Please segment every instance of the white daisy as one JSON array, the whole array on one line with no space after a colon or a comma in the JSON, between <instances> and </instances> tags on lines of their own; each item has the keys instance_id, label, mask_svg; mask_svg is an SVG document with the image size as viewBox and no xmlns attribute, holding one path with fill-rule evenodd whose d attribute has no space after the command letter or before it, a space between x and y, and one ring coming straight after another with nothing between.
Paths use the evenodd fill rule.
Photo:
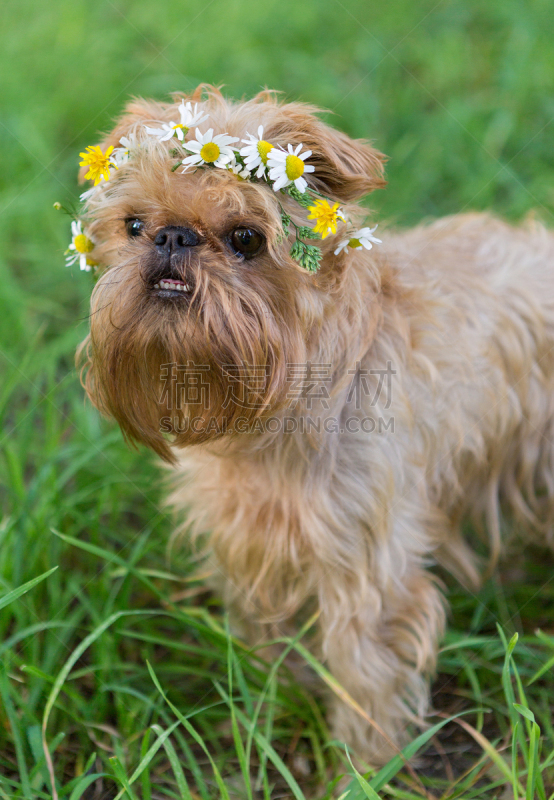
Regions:
<instances>
[{"instance_id":1,"label":"white daisy","mask_svg":"<svg viewBox=\"0 0 554 800\"><path fill-rule=\"evenodd\" d=\"M269 177L271 181L274 181L273 188L276 191L293 183L300 193L304 193L307 187L307 181L302 177L304 173L313 173L315 168L311 165L307 165L303 162L311 155L312 151L308 150L301 154L302 144L293 149L293 145L288 144L288 152L275 147L269 152L267 164L269 168Z\"/></svg>"},{"instance_id":2,"label":"white daisy","mask_svg":"<svg viewBox=\"0 0 554 800\"><path fill-rule=\"evenodd\" d=\"M188 141L184 146L186 150L192 152L192 155L186 157L182 162L185 167L185 172L191 165L213 164L217 167L224 168L234 159L234 149L229 145L238 141L238 137L232 137L227 134L223 134L213 135L213 129L210 129L203 135L197 127L196 132L196 140Z\"/></svg>"},{"instance_id":3,"label":"white daisy","mask_svg":"<svg viewBox=\"0 0 554 800\"><path fill-rule=\"evenodd\" d=\"M180 121L176 122L162 123L162 128L151 128L145 125L146 131L149 135L157 136L162 141L166 141L176 135L180 141L183 141L190 128L198 125L207 119L209 115L198 111L198 104L195 104L193 108L189 100L186 104L183 99L177 109L180 116Z\"/></svg>"},{"instance_id":4,"label":"white daisy","mask_svg":"<svg viewBox=\"0 0 554 800\"><path fill-rule=\"evenodd\" d=\"M129 161L132 150L136 150L138 147L138 143L136 133L132 132L128 136L122 136L119 141L120 147L115 148L112 154L115 164L118 168Z\"/></svg>"},{"instance_id":5,"label":"white daisy","mask_svg":"<svg viewBox=\"0 0 554 800\"><path fill-rule=\"evenodd\" d=\"M251 171L257 168L256 177L261 178L266 172L268 159L268 155L274 146L263 139L263 126L259 125L257 133L257 137L247 132L248 139L240 140L247 145L240 150L240 155L244 157L246 167Z\"/></svg>"},{"instance_id":6,"label":"white daisy","mask_svg":"<svg viewBox=\"0 0 554 800\"><path fill-rule=\"evenodd\" d=\"M348 248L349 243L350 239L348 238L341 241L338 246L335 250L334 253L335 255L339 255L343 250L347 250Z\"/></svg>"},{"instance_id":7,"label":"white daisy","mask_svg":"<svg viewBox=\"0 0 554 800\"><path fill-rule=\"evenodd\" d=\"M103 177L99 183L88 190L80 194L80 202L87 202L96 192L100 191L103 186L106 182Z\"/></svg>"},{"instance_id":8,"label":"white daisy","mask_svg":"<svg viewBox=\"0 0 554 800\"><path fill-rule=\"evenodd\" d=\"M70 266L78 260L80 269L86 271L90 271L89 256L90 252L94 249L94 243L83 233L81 221L71 221L72 240L66 252L66 266Z\"/></svg>"},{"instance_id":9,"label":"white daisy","mask_svg":"<svg viewBox=\"0 0 554 800\"><path fill-rule=\"evenodd\" d=\"M360 250L364 248L368 250L372 249L374 243L381 243L383 241L373 236L373 233L379 225L375 225L373 228L365 227L351 233L350 237L340 242L334 253L336 255L349 247L355 250Z\"/></svg>"},{"instance_id":10,"label":"white daisy","mask_svg":"<svg viewBox=\"0 0 554 800\"><path fill-rule=\"evenodd\" d=\"M227 169L240 178L244 180L251 177L250 171L239 162L237 161L235 156L233 154L233 160L226 165Z\"/></svg>"}]
</instances>

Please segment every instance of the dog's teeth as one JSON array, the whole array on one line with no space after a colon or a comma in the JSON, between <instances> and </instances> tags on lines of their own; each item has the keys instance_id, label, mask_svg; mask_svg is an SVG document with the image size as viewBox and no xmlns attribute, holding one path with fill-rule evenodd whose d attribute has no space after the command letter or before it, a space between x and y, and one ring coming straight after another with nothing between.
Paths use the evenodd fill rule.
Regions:
<instances>
[{"instance_id":1,"label":"dog's teeth","mask_svg":"<svg viewBox=\"0 0 554 800\"><path fill-rule=\"evenodd\" d=\"M181 282L160 281L159 283L155 284L154 288L158 289L177 290L175 291L188 292L189 290L189 286Z\"/></svg>"}]
</instances>

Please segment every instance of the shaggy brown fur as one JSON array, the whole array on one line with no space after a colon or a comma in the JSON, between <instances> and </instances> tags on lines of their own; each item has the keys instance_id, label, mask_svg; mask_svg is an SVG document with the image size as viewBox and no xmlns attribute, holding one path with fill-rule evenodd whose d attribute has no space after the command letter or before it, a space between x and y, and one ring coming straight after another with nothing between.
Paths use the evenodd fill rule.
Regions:
<instances>
[{"instance_id":1,"label":"shaggy brown fur","mask_svg":"<svg viewBox=\"0 0 554 800\"><path fill-rule=\"evenodd\" d=\"M117 145L120 136L134 131L144 144L142 151L111 179L105 191L89 202L87 229L97 244L95 255L104 268L92 296L91 333L81 352L86 390L94 403L118 422L128 438L145 443L175 465L176 489L170 501L185 512L186 530L207 537L223 595L253 643L280 630L292 630L305 609L319 608L317 653L377 727L339 699L331 700L334 733L375 764L391 756L390 739L400 745L407 722L420 721L428 710L427 677L433 669L445 615L440 587L428 567L437 561L470 586L479 582L475 560L460 533L460 522L468 516L488 527L494 556L500 549L499 502L506 502L525 526L549 538L554 506L552 427L554 419L554 236L538 225L515 228L483 214L460 215L406 232L383 232L383 246L333 255L342 232L324 239L322 269L314 277L289 258L290 243L281 239L279 200L298 224L307 224L302 207L260 182L243 182L224 170L171 171L175 141L162 144L143 133L143 124L173 119L175 105L136 100L103 143ZM225 100L217 90L200 87L195 96L211 117L202 127L240 137L264 124L264 138L283 145L302 142L313 150L311 186L347 205L382 185L382 156L365 141L354 141L317 120L316 109L300 104L282 104L268 91L243 104ZM171 267L193 287L188 298L162 299L151 289L155 277L163 277L153 242L156 232L170 224L197 230L202 241ZM161 365L194 363L208 366L210 403L181 403L176 391L163 393ZM287 364L330 364L329 396L308 404L304 397L291 411ZM262 422L292 416L342 421L351 418L376 420L374 433L340 431L332 424L318 431L268 432ZM357 409L350 393L353 369L385 370L389 362L394 370L390 409L368 392ZM227 232L239 225L256 228L268 241L260 256L245 262L226 246ZM246 381L263 369L267 377L250 409L228 401L231 376L240 368ZM129 239L124 220L138 216L147 225L141 237ZM179 424L172 444L163 432L163 417L176 415ZM195 416L210 424L186 431L186 420ZM344 205L352 219L361 218L357 206ZM243 418L243 432L225 433Z\"/></svg>"}]
</instances>

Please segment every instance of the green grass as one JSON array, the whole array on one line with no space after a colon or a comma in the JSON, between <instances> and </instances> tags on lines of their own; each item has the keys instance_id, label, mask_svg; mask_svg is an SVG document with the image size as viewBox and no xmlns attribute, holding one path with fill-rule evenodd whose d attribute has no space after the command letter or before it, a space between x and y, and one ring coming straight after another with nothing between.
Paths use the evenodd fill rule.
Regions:
<instances>
[{"instance_id":1,"label":"green grass","mask_svg":"<svg viewBox=\"0 0 554 800\"><path fill-rule=\"evenodd\" d=\"M53 201L75 201L77 153L107 127L131 94L163 96L204 82L224 83L232 96L250 95L265 84L332 110L334 123L356 136L370 136L389 156L389 187L370 200L377 216L403 224L462 209L493 209L515 220L532 211L552 223L554 150L552 140L554 53L551 43L550 1L468 0L372 3L362 0L230 2L91 0L5 1L0 10L0 492L0 798L51 798L53 773L59 798L332 798L423 798L554 797L553 663L554 655L552 557L533 550L507 561L475 598L451 586L452 618L441 655L434 697L437 725L458 713L427 741L412 740L420 755L411 770L398 758L383 772L356 773L342 744L331 740L320 701L293 680L285 665L271 664L229 637L222 607L197 579L186 550L166 552L173 524L161 506L163 485L154 457L126 448L119 432L85 403L73 364L74 349L85 333L90 281L62 266L68 239L68 220L52 210ZM324 668L312 662L311 668L325 680ZM304 658L300 642L288 642Z\"/></svg>"}]
</instances>

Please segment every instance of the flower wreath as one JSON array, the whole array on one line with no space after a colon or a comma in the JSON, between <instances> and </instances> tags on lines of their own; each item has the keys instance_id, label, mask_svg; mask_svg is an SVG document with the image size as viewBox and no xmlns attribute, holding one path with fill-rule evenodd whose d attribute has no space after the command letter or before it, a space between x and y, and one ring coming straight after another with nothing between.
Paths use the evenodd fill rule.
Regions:
<instances>
[{"instance_id":1,"label":"flower wreath","mask_svg":"<svg viewBox=\"0 0 554 800\"><path fill-rule=\"evenodd\" d=\"M259 125L256 136L247 132L247 139L241 139L242 147L234 146L240 139L224 133L214 134L212 127L202 134L198 126L210 116L198 111L198 106L182 100L177 109L179 119L155 128L144 125L147 134L156 137L162 142L176 137L189 155L175 164L172 171L183 165L183 173L192 168L221 168L233 173L241 180L265 181L276 192L286 193L309 212L307 219L316 221L314 227L296 225L280 203L283 237L289 237L291 225L296 235L289 254L298 264L313 274L318 270L322 254L321 249L305 240L325 239L327 235L336 233L339 222L346 226L345 237L334 251L335 255L349 249L371 249L374 243L382 243L373 235L377 226L354 229L338 203L333 203L326 197L308 186L304 175L315 172L315 167L307 162L313 151L303 149L303 144L288 144L286 149L264 140L264 127ZM104 151L98 146L89 146L82 152L80 166L89 167L84 179L93 180L93 187L79 196L84 204L109 181L113 170L117 170L125 164L139 146L135 134L121 138L117 148L110 146ZM80 269L88 271L97 265L92 255L95 245L83 230L77 214L73 215L71 243L65 253L67 267L79 261ZM194 138L184 141L187 134L194 126L195 132ZM170 155L178 155L178 150L171 150ZM64 208L56 203L55 208Z\"/></svg>"}]
</instances>

